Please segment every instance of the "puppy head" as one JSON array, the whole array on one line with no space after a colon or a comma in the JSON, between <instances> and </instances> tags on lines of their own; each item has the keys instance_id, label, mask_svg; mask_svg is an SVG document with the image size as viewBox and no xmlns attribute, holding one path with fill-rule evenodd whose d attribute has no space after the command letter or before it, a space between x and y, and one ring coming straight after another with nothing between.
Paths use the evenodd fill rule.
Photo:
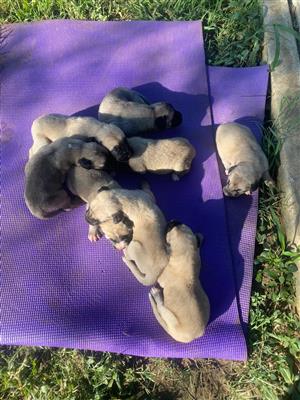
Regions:
<instances>
[{"instance_id":1,"label":"puppy head","mask_svg":"<svg viewBox=\"0 0 300 400\"><path fill-rule=\"evenodd\" d=\"M232 197L237 197L243 194L250 195L253 191L257 189L259 182L255 179L255 175L253 170L248 166L238 165L230 169L226 186L223 189L224 195Z\"/></svg>"},{"instance_id":2,"label":"puppy head","mask_svg":"<svg viewBox=\"0 0 300 400\"><path fill-rule=\"evenodd\" d=\"M86 169L102 169L104 168L107 161L108 154L106 150L102 146L97 143L93 142L87 142L89 143L84 143L81 153L81 157L78 161L78 165Z\"/></svg>"},{"instance_id":3,"label":"puppy head","mask_svg":"<svg viewBox=\"0 0 300 400\"><path fill-rule=\"evenodd\" d=\"M181 124L182 120L182 115L179 111L175 110L173 106L171 104L163 102L160 102L152 104L152 107L154 111L155 119L155 125L158 130L162 130L177 126Z\"/></svg>"},{"instance_id":4,"label":"puppy head","mask_svg":"<svg viewBox=\"0 0 300 400\"><path fill-rule=\"evenodd\" d=\"M188 249L192 247L195 251L199 246L199 241L197 237L188 226L183 224L176 221L170 221L167 228L168 230L166 235L166 239L167 243L171 246L171 251L178 253L184 253L188 251Z\"/></svg>"},{"instance_id":5,"label":"puppy head","mask_svg":"<svg viewBox=\"0 0 300 400\"><path fill-rule=\"evenodd\" d=\"M104 136L102 140L102 144L110 151L112 155L116 160L120 162L124 162L129 160L133 153L126 139L125 135L122 130L113 124L109 124L109 132Z\"/></svg>"},{"instance_id":6,"label":"puppy head","mask_svg":"<svg viewBox=\"0 0 300 400\"><path fill-rule=\"evenodd\" d=\"M115 248L121 250L127 247L131 241L133 237L133 228L134 224L133 223L124 212L120 210L114 214L108 219L101 223L101 229L106 238L110 240L113 244Z\"/></svg>"},{"instance_id":7,"label":"puppy head","mask_svg":"<svg viewBox=\"0 0 300 400\"><path fill-rule=\"evenodd\" d=\"M114 146L112 150L111 151L112 156L118 161L121 162L126 162L130 159L133 154L133 152L128 143L125 137L124 140L119 143L118 145Z\"/></svg>"}]
</instances>

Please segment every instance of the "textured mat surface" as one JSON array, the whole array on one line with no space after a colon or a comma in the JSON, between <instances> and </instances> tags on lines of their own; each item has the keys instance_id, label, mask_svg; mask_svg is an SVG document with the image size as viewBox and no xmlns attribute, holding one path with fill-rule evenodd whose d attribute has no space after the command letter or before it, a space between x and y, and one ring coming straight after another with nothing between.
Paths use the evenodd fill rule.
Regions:
<instances>
[{"instance_id":1,"label":"textured mat surface","mask_svg":"<svg viewBox=\"0 0 300 400\"><path fill-rule=\"evenodd\" d=\"M103 23L68 21L54 21L40 23L12 25L8 27L6 40L2 47L5 63L1 73L1 158L2 221L1 344L14 344L59 346L110 351L137 355L167 357L210 357L240 360L246 358L246 346L240 318L247 320L256 214L255 201L245 206L242 199L244 221L250 221L249 225L227 218L230 206L224 203L217 160L215 153L201 26L200 22L109 22ZM35 220L26 208L23 198L24 180L24 167L31 144L30 127L33 119L42 114L52 112L70 114L95 115L97 105L107 91L120 85L137 88L152 101L167 100L183 112L184 122L181 127L161 135L167 137L179 135L188 137L198 150L191 173L178 182L172 182L169 176L149 176L149 182L166 217L179 219L204 235L205 239L202 250L203 267L201 277L211 303L211 320L205 336L187 345L176 343L157 324L148 301L148 288L143 287L135 280L121 260L121 256L105 239L94 245L88 242L83 208L45 221ZM267 74L260 69L260 81L255 91L248 74L243 76L243 92L235 91L237 80L234 70L227 70L226 82L230 80L226 91L219 88L226 70L209 68L213 112L216 123L228 119L252 116L261 118L263 110L263 99L258 108L242 108L236 102L248 92L251 96L264 95ZM119 178L124 186L135 188L139 180L136 176L124 176ZM240 243L238 263L232 259L234 243ZM227 99L232 110L239 109L238 114L230 114L225 98L229 92L233 96ZM228 232L236 232L234 242Z\"/></svg>"}]
</instances>

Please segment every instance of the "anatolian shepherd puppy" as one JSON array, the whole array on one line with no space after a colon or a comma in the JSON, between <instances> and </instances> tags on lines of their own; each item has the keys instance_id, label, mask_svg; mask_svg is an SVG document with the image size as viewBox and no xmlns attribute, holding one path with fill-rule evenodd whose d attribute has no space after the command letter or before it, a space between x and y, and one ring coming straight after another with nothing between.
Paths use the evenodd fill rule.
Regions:
<instances>
[{"instance_id":1,"label":"anatolian shepherd puppy","mask_svg":"<svg viewBox=\"0 0 300 400\"><path fill-rule=\"evenodd\" d=\"M122 87L120 87L113 90L106 95L100 104L99 109L98 117L100 121L114 124L121 128L124 133L128 136L132 136L152 131L159 131L180 125L182 121L182 116L180 112L175 110L171 104L164 102L159 102L150 104L148 100L138 92Z\"/></svg>"},{"instance_id":2,"label":"anatolian shepherd puppy","mask_svg":"<svg viewBox=\"0 0 300 400\"><path fill-rule=\"evenodd\" d=\"M121 250L127 245L129 244L132 238L132 222L127 219L122 213L118 212L100 224L98 220L96 220L89 216L89 204L96 198L98 193L104 188L106 189L120 188L119 184L111 178L109 174L104 171L96 170L87 170L80 167L72 167L68 173L67 180L67 185L70 191L75 195L81 198L87 205L86 219L89 224L89 230L88 237L90 241L94 242L100 239L104 234L107 239L111 240L116 248Z\"/></svg>"},{"instance_id":3,"label":"anatolian shepherd puppy","mask_svg":"<svg viewBox=\"0 0 300 400\"><path fill-rule=\"evenodd\" d=\"M209 319L210 311L210 307L208 299L203 289L199 280L199 275L201 264L199 253L199 242L189 227L183 224L175 225L171 225L166 237L167 242L170 247L170 257L169 262L158 279L159 286L153 287L149 293L149 297L155 317L168 334L177 341L187 343L203 335Z\"/></svg>"},{"instance_id":4,"label":"anatolian shepherd puppy","mask_svg":"<svg viewBox=\"0 0 300 400\"><path fill-rule=\"evenodd\" d=\"M172 173L173 180L178 180L180 176L184 175L190 170L192 161L197 153L194 148L187 139L181 138L174 138L158 140L149 139L137 137L132 137L127 140L133 152L133 155L128 161L129 166L133 171L141 173L152 172L159 174L163 174Z\"/></svg>"},{"instance_id":5,"label":"anatolian shepherd puppy","mask_svg":"<svg viewBox=\"0 0 300 400\"><path fill-rule=\"evenodd\" d=\"M166 227L166 221L163 214L154 201L153 195L148 191L143 190L107 189L103 188L90 203L86 216L88 221L94 221L100 225L103 232L108 236L103 222L111 221L114 215L114 224L111 224L112 230L117 228L119 223L124 223L128 225L128 230L133 229L132 239L128 245L124 246L124 255L123 260L139 282L145 285L150 285L154 284L168 262L168 254L165 237Z\"/></svg>"},{"instance_id":6,"label":"anatolian shepherd puppy","mask_svg":"<svg viewBox=\"0 0 300 400\"><path fill-rule=\"evenodd\" d=\"M216 144L218 153L224 166L226 175L228 175L227 183L223 190L226 196L236 197L243 194L250 195L258 186L262 179L267 184L272 186L273 182L269 174L269 167L267 159L256 139L248 127L235 123L227 123L219 126L216 132Z\"/></svg>"},{"instance_id":7,"label":"anatolian shepherd puppy","mask_svg":"<svg viewBox=\"0 0 300 400\"><path fill-rule=\"evenodd\" d=\"M63 138L43 147L34 155L30 158L25 167L25 201L27 206L33 215L41 219L47 219L56 215L60 212L69 210L81 204L78 198L70 194L65 185L65 181L68 170L74 165L82 165L86 168L90 168L101 169L105 167L108 152L100 145L94 142L85 142L81 140L72 138Z\"/></svg>"},{"instance_id":8,"label":"anatolian shepherd puppy","mask_svg":"<svg viewBox=\"0 0 300 400\"><path fill-rule=\"evenodd\" d=\"M127 161L131 155L131 151L129 147L124 133L117 126L100 122L96 119L91 117L83 117L67 116L60 114L48 114L38 118L33 122L31 130L34 143L29 152L29 157L36 153L41 147L63 137L69 137L75 135L79 135L94 138L100 144L110 151L115 159L122 162Z\"/></svg>"}]
</instances>

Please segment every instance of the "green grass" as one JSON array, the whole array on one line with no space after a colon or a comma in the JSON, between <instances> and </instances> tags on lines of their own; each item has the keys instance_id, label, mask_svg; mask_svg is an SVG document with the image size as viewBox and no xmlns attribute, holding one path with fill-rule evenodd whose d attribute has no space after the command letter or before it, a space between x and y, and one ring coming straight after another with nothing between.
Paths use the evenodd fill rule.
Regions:
<instances>
[{"instance_id":1,"label":"green grass","mask_svg":"<svg viewBox=\"0 0 300 400\"><path fill-rule=\"evenodd\" d=\"M300 253L286 242L280 221L280 193L262 186L260 195L254 282L250 313L250 333L249 337L250 357L248 363L236 363L211 360L170 360L148 359L91 352L83 352L63 349L21 348L3 348L0 354L0 400L72 400L123 399L187 399L219 399L300 399L300 379L299 374L300 344L299 339L300 325L294 311L294 291L292 275ZM262 10L259 0L104 0L34 0L0 0L0 22L19 22L53 18L68 18L102 20L138 19L179 20L203 20L208 62L212 65L241 66L252 66L260 63L262 38ZM289 119L289 126L284 126L278 121L266 124L263 146L269 159L273 177L277 174L280 147L291 126L299 126L300 118L293 113L294 98L283 101L283 112Z\"/></svg>"}]
</instances>

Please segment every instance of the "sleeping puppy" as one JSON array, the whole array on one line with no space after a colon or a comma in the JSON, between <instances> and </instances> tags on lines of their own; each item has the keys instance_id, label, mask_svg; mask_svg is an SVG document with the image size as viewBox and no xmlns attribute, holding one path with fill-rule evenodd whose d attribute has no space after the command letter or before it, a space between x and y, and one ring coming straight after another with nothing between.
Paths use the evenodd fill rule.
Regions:
<instances>
[{"instance_id":1,"label":"sleeping puppy","mask_svg":"<svg viewBox=\"0 0 300 400\"><path fill-rule=\"evenodd\" d=\"M157 320L167 333L177 341L187 343L203 335L209 319L210 311L210 307L208 299L199 281L199 275L201 264L199 253L199 242L196 237L188 226L181 224L171 223L166 238L167 242L170 247L170 257L169 262L158 279L159 287L153 287L149 293L149 297L153 311Z\"/></svg>"},{"instance_id":2,"label":"sleeping puppy","mask_svg":"<svg viewBox=\"0 0 300 400\"><path fill-rule=\"evenodd\" d=\"M226 196L236 197L245 194L249 195L256 190L262 178L268 185L274 185L269 173L269 167L267 159L261 148L249 128L237 123L226 123L218 127L216 133L216 144L218 153L224 166L226 175L228 175L227 185L222 189Z\"/></svg>"},{"instance_id":3,"label":"sleeping puppy","mask_svg":"<svg viewBox=\"0 0 300 400\"><path fill-rule=\"evenodd\" d=\"M192 161L196 154L196 151L189 141L183 138L173 138L169 139L155 140L137 137L132 137L127 140L133 152L133 156L128 161L129 166L133 171L142 173L147 172L154 172L158 174L162 174L173 173L172 176L175 181L181 176L188 172L191 166Z\"/></svg>"},{"instance_id":4,"label":"sleeping puppy","mask_svg":"<svg viewBox=\"0 0 300 400\"><path fill-rule=\"evenodd\" d=\"M47 219L56 215L62 211L71 209L81 204L78 198L71 195L65 185L65 180L68 170L74 165L81 165L85 168L91 168L100 169L105 167L108 152L101 145L72 138L62 138L48 145L44 146L34 155L30 158L25 167L25 201L28 208L35 217L42 219Z\"/></svg>"},{"instance_id":5,"label":"sleeping puppy","mask_svg":"<svg viewBox=\"0 0 300 400\"><path fill-rule=\"evenodd\" d=\"M166 221L164 216L153 200L152 194L145 190L129 190L118 188L115 189L103 188L90 203L86 215L87 221L93 221L99 224L105 235L108 236L118 229L120 223L127 225L129 235L132 228L132 236L131 241L124 246L124 255L123 260L139 282L145 285L151 285L155 283L168 261L168 255L165 238ZM110 226L110 232L108 232L105 222Z\"/></svg>"},{"instance_id":6,"label":"sleeping puppy","mask_svg":"<svg viewBox=\"0 0 300 400\"><path fill-rule=\"evenodd\" d=\"M69 171L67 177L67 185L70 192L79 197L87 204L87 210L89 210L89 204L97 195L100 191L116 188L120 188L119 184L111 178L109 174L102 170L87 170L80 167L72 167ZM94 242L100 239L103 235L112 242L117 249L122 249L132 240L132 222L126 219L125 215L118 213L114 214L100 225L99 221L92 218L87 211L86 219L89 224L89 230L88 237L91 242Z\"/></svg>"},{"instance_id":7,"label":"sleeping puppy","mask_svg":"<svg viewBox=\"0 0 300 400\"><path fill-rule=\"evenodd\" d=\"M99 122L97 119L90 117L72 117L59 114L48 114L38 118L33 122L31 130L34 143L29 152L29 157L36 153L41 147L63 137L69 137L75 135L79 135L94 138L100 144L110 151L115 159L122 162L127 161L131 155L131 151L128 145L124 134L121 129L114 125Z\"/></svg>"},{"instance_id":8,"label":"sleeping puppy","mask_svg":"<svg viewBox=\"0 0 300 400\"><path fill-rule=\"evenodd\" d=\"M177 126L181 124L182 120L182 116L180 112L175 110L171 104L165 102L161 102L150 104L146 98L136 91L121 87L120 87L113 90L106 95L102 101L99 107L98 117L100 121L117 125L127 136L131 136L151 131L158 131Z\"/></svg>"}]
</instances>

